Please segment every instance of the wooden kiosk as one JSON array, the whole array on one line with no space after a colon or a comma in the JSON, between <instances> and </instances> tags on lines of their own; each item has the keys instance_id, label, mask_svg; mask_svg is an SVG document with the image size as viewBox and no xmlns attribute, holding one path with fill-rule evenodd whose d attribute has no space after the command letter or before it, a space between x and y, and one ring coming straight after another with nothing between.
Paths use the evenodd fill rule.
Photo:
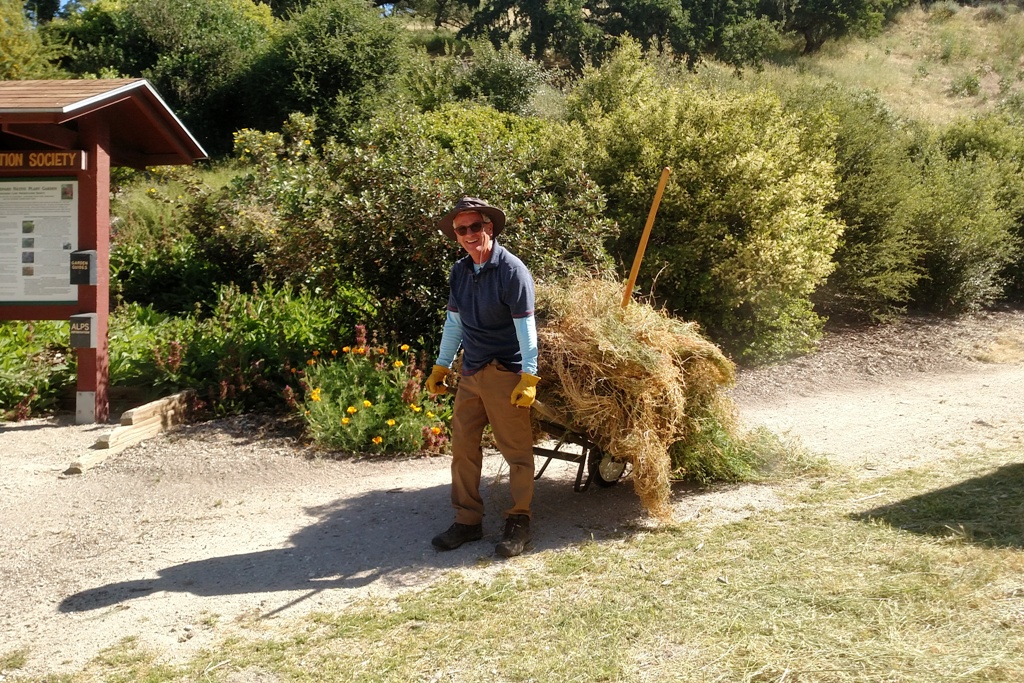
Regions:
<instances>
[{"instance_id":1,"label":"wooden kiosk","mask_svg":"<svg viewBox=\"0 0 1024 683\"><path fill-rule=\"evenodd\" d=\"M146 79L102 79L98 80L0 81L0 320L70 320L72 344L78 355L76 423L80 424L108 422L109 214L110 170L111 166L144 167L163 165L186 165L208 157L204 150Z\"/></svg>"}]
</instances>

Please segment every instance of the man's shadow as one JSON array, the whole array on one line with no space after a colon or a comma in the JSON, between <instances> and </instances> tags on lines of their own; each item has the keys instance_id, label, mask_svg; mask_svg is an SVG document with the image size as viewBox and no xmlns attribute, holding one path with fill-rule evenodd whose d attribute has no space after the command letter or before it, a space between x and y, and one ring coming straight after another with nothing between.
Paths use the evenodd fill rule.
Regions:
<instances>
[{"instance_id":1,"label":"man's shadow","mask_svg":"<svg viewBox=\"0 0 1024 683\"><path fill-rule=\"evenodd\" d=\"M380 580L399 585L415 585L438 570L470 566L492 556L494 544L500 539L503 509L508 505L507 480L487 481L486 473L482 491L487 508L484 539L444 553L435 551L429 540L453 521L447 484L419 489L372 490L356 497L304 510L317 520L293 534L285 547L200 559L159 569L157 578L126 580L80 591L64 599L57 608L62 612L80 612L104 608L158 591L185 592L202 597L281 591L309 591L309 596L324 590L359 588ZM574 543L620 537L644 514L630 483L621 483L611 488L575 493L569 480L554 478L537 480L534 497L534 551L562 547Z\"/></svg>"},{"instance_id":2,"label":"man's shadow","mask_svg":"<svg viewBox=\"0 0 1024 683\"><path fill-rule=\"evenodd\" d=\"M919 534L955 538L984 547L1024 548L1024 463L1005 465L984 476L972 478L955 485L916 496L851 516L860 521L881 520L893 527Z\"/></svg>"}]
</instances>

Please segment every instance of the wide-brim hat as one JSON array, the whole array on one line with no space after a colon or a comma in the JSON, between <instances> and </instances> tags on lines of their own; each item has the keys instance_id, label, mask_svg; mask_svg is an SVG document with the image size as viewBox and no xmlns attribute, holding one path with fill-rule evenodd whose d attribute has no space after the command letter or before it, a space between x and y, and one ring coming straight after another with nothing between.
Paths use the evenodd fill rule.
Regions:
<instances>
[{"instance_id":1,"label":"wide-brim hat","mask_svg":"<svg viewBox=\"0 0 1024 683\"><path fill-rule=\"evenodd\" d=\"M489 204L481 199L470 197L463 197L450 212L440 219L438 226L441 231L450 238L455 239L456 237L453 224L453 220L458 214L469 211L475 211L490 218L492 227L492 236L496 237L502 230L506 221L506 216L502 210Z\"/></svg>"}]
</instances>

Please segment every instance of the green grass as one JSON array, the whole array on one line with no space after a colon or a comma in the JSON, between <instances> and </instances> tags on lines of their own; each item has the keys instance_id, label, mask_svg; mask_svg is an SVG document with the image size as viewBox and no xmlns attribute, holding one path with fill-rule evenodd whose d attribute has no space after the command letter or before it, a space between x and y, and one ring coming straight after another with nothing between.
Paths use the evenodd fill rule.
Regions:
<instances>
[{"instance_id":1,"label":"green grass","mask_svg":"<svg viewBox=\"0 0 1024 683\"><path fill-rule=\"evenodd\" d=\"M429 589L390 600L369 600L346 612L314 615L275 626L252 622L246 636L236 636L182 667L163 666L131 640L104 654L71 681L225 681L246 678L277 681L940 681L1018 681L1024 662L1024 451L981 453L870 481L835 475L778 485L787 505L727 525L699 522L531 555L511 562L488 580L472 580L456 574Z\"/></svg>"}]
</instances>

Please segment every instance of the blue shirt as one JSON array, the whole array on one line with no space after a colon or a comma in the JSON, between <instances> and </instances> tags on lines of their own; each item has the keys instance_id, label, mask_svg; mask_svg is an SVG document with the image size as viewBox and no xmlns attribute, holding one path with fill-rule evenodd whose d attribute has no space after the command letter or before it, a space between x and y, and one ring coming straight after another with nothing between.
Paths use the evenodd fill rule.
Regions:
<instances>
[{"instance_id":1,"label":"blue shirt","mask_svg":"<svg viewBox=\"0 0 1024 683\"><path fill-rule=\"evenodd\" d=\"M524 372L524 352L517 329L517 321L534 318L534 286L532 276L522 261L494 241L489 260L476 272L472 258L468 255L455 263L450 274L449 323L453 318L461 329L461 341L464 352L462 374L472 374L494 360L513 372ZM446 324L439 364L448 359L445 352L446 342L451 346L451 334L459 331ZM536 362L536 336L534 332L532 343L525 353L534 357L526 360L534 366Z\"/></svg>"}]
</instances>

